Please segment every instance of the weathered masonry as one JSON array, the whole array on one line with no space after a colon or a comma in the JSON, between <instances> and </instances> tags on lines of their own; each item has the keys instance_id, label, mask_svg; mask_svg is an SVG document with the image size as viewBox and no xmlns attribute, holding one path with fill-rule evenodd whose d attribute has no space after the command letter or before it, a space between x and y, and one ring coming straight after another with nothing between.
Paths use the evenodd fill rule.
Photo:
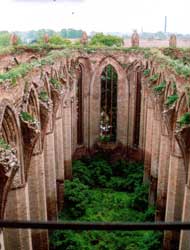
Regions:
<instances>
[{"instance_id":1,"label":"weathered masonry","mask_svg":"<svg viewBox=\"0 0 190 250\"><path fill-rule=\"evenodd\" d=\"M139 48L119 49L94 49L90 48L76 49L52 50L48 54L47 49L31 48L23 48L9 53L0 55L0 189L0 219L29 220L56 220L58 213L64 205L63 197L64 185L64 180L72 177L72 171L71 164L73 156L80 156L92 150L97 143L101 145L100 138L108 140L107 145L114 147L120 147L126 154L144 161L144 180L151 183L149 201L157 206L156 220L167 221L190 221L190 165L189 153L190 145L189 141L190 131L190 51L178 49L143 49ZM1 249L10 250L48 250L48 232L44 230L9 230L0 230ZM165 232L163 245L165 249L171 249L190 250L190 234L187 230L179 232Z\"/></svg>"}]
</instances>

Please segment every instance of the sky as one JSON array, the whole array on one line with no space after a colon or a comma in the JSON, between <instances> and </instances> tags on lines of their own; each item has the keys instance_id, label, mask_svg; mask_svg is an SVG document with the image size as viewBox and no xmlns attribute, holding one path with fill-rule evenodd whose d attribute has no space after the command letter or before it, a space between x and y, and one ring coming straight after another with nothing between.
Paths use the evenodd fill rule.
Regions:
<instances>
[{"instance_id":1,"label":"sky","mask_svg":"<svg viewBox=\"0 0 190 250\"><path fill-rule=\"evenodd\" d=\"M72 28L86 30L88 33L92 31L101 32L115 32L130 33L135 29L139 32L151 32L164 31L164 17L167 16L168 22L167 31L173 33L190 33L190 16L189 12L190 8L190 0L181 0L179 1L173 0L92 0L14 0L0 0L0 8L1 12L0 17L0 30L17 31L37 30L43 28L53 29L57 31L61 30L63 28Z\"/></svg>"}]
</instances>

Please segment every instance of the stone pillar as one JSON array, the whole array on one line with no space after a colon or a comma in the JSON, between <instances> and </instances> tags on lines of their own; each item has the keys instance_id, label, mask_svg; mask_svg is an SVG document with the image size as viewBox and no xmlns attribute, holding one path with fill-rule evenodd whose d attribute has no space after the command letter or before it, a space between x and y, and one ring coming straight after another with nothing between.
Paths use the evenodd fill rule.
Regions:
<instances>
[{"instance_id":1,"label":"stone pillar","mask_svg":"<svg viewBox=\"0 0 190 250\"><path fill-rule=\"evenodd\" d=\"M64 157L65 175L65 179L71 179L72 177L72 141L71 120L71 103L69 99L64 105L63 116L63 129L64 147Z\"/></svg>"},{"instance_id":2,"label":"stone pillar","mask_svg":"<svg viewBox=\"0 0 190 250\"><path fill-rule=\"evenodd\" d=\"M64 173L64 143L63 136L64 138L63 131L63 117L56 119L55 124L54 141L55 139L55 157L56 171L57 189L57 199L58 211L60 211L63 209L64 197Z\"/></svg>"},{"instance_id":3,"label":"stone pillar","mask_svg":"<svg viewBox=\"0 0 190 250\"><path fill-rule=\"evenodd\" d=\"M26 184L25 186L17 188L18 189L12 189L9 193L6 207L5 218L9 220L30 220L29 202L28 195L28 185ZM32 250L31 230L27 229L6 229L4 230L5 240L5 245L6 249L23 250L27 249L28 250ZM14 205L14 210L13 207L13 203Z\"/></svg>"},{"instance_id":4,"label":"stone pillar","mask_svg":"<svg viewBox=\"0 0 190 250\"><path fill-rule=\"evenodd\" d=\"M175 153L176 154L173 153L170 157L168 185L167 195L166 210L165 221L181 221L182 217L183 199L184 198L185 184L186 177L183 158L179 155ZM164 236L164 249L169 250L174 249L178 249L179 239L179 231L165 231Z\"/></svg>"},{"instance_id":5,"label":"stone pillar","mask_svg":"<svg viewBox=\"0 0 190 250\"><path fill-rule=\"evenodd\" d=\"M4 245L4 241L3 232L4 231L0 230L0 250L5 250Z\"/></svg>"},{"instance_id":6,"label":"stone pillar","mask_svg":"<svg viewBox=\"0 0 190 250\"><path fill-rule=\"evenodd\" d=\"M140 125L141 123L140 130L140 135L139 146L142 151L142 160L144 156L143 157L143 153L145 150L146 136L146 132L147 116L147 102L146 100L148 99L147 94L143 85L142 84L142 88L141 92L142 90L141 103L141 116Z\"/></svg>"},{"instance_id":7,"label":"stone pillar","mask_svg":"<svg viewBox=\"0 0 190 250\"><path fill-rule=\"evenodd\" d=\"M152 141L152 145L151 164L151 181L149 195L149 200L150 204L155 205L156 201L157 189L158 171L159 161L160 145L161 127L160 120L155 116L159 116L159 114L155 114L154 120L153 122Z\"/></svg>"},{"instance_id":8,"label":"stone pillar","mask_svg":"<svg viewBox=\"0 0 190 250\"><path fill-rule=\"evenodd\" d=\"M167 192L168 178L169 166L170 150L171 150L170 145L170 139L168 135L163 133L161 136L160 149L159 159L158 176L157 196L156 208L157 208L156 220L161 221L159 220L164 221L165 217L166 202Z\"/></svg>"},{"instance_id":9,"label":"stone pillar","mask_svg":"<svg viewBox=\"0 0 190 250\"><path fill-rule=\"evenodd\" d=\"M134 47L139 47L139 39L140 41L139 36L136 30L135 30L132 35L131 40L131 46Z\"/></svg>"},{"instance_id":10,"label":"stone pillar","mask_svg":"<svg viewBox=\"0 0 190 250\"><path fill-rule=\"evenodd\" d=\"M29 198L30 208L30 212L31 220L35 220L40 221L47 220L47 211L46 200L45 181L44 160L44 154L39 152L39 153L34 154L31 158L30 166L28 176ZM33 250L47 250L49 249L48 245L48 234L47 230L32 230L32 242Z\"/></svg>"},{"instance_id":11,"label":"stone pillar","mask_svg":"<svg viewBox=\"0 0 190 250\"><path fill-rule=\"evenodd\" d=\"M137 86L136 80L137 82L136 76L136 72L134 71L132 71L130 75L130 89L129 100L129 104L130 110L128 120L128 136L127 134L128 138L128 143L129 147L133 148L133 144L134 132L135 128L134 123L135 110L136 104L136 84Z\"/></svg>"},{"instance_id":12,"label":"stone pillar","mask_svg":"<svg viewBox=\"0 0 190 250\"><path fill-rule=\"evenodd\" d=\"M182 221L185 222L189 222L190 220L190 186L186 184L185 189L184 199L183 208ZM190 231L184 230L182 230L181 233L180 237L180 241L179 250L189 250L190 248Z\"/></svg>"},{"instance_id":13,"label":"stone pillar","mask_svg":"<svg viewBox=\"0 0 190 250\"><path fill-rule=\"evenodd\" d=\"M80 40L80 42L82 45L86 45L88 42L88 37L86 32L84 31L83 30L82 36Z\"/></svg>"},{"instance_id":14,"label":"stone pillar","mask_svg":"<svg viewBox=\"0 0 190 250\"><path fill-rule=\"evenodd\" d=\"M45 137L44 146L44 153L45 171L46 191L47 216L48 220L56 220L57 218L58 213L57 208L57 196L56 179L56 175L55 156L55 151L54 136L54 132L52 131L48 133L47 133Z\"/></svg>"},{"instance_id":15,"label":"stone pillar","mask_svg":"<svg viewBox=\"0 0 190 250\"><path fill-rule=\"evenodd\" d=\"M174 34L170 36L169 43L169 47L171 47L175 48L177 45L177 41L176 34L175 36Z\"/></svg>"},{"instance_id":16,"label":"stone pillar","mask_svg":"<svg viewBox=\"0 0 190 250\"><path fill-rule=\"evenodd\" d=\"M151 100L152 99L148 98L147 109L147 115L146 130L146 134L145 151L144 169L144 182L150 181L151 169L151 162L152 146L152 142L153 124L153 119L154 112Z\"/></svg>"}]
</instances>

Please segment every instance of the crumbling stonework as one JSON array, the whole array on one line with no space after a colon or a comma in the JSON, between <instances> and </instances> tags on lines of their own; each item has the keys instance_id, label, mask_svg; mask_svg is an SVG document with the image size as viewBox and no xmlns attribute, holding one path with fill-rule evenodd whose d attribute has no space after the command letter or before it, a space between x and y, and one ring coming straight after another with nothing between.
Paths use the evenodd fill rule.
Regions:
<instances>
[{"instance_id":1,"label":"crumbling stonework","mask_svg":"<svg viewBox=\"0 0 190 250\"><path fill-rule=\"evenodd\" d=\"M57 52L53 58L40 54L31 52L20 58L20 63L30 63L31 53L38 58L37 64L20 77L19 73L15 80L7 79L0 84L0 136L11 148L7 151L0 148L0 167L0 203L1 219L44 220L57 220L58 211L63 207L64 180L72 178L72 157L85 154L102 147L111 150L121 150L123 155L127 155L144 161L144 180L151 183L149 202L157 206L156 219L166 221L190 221L189 209L190 205L189 194L189 145L189 124L179 124L181 117L189 112L189 94L188 90L189 78L178 74L168 65L163 67L164 56L163 51L143 51L137 48L129 50L94 50L88 49ZM117 73L118 78L117 83L118 88L117 103L117 138L114 144L101 145L99 141L100 129L100 120L101 76L102 72L107 65L112 65ZM11 230L4 230L0 234L0 242L6 250L48 250L48 232L44 230L18 230L13 234ZM179 233L165 232L164 241L164 249L172 250L174 246L182 250L189 250L189 232L183 232ZM82 126L83 145L77 145L77 112L78 98L77 94L79 75L77 70L80 66L82 74ZM140 126L135 125L137 100L140 100ZM134 144L134 135L139 132L139 145ZM171 96L178 96L174 102L167 104ZM137 98L139 80L141 86L140 99ZM136 35L132 46L137 46L139 42ZM14 201L15 208L11 207ZM43 62L39 63L42 56Z\"/></svg>"}]
</instances>

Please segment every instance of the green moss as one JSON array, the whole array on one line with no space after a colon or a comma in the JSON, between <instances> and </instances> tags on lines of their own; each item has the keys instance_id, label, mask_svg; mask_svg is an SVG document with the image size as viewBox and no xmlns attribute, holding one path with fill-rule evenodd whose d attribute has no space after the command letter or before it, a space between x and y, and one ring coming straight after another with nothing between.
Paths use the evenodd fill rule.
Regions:
<instances>
[{"instance_id":1,"label":"green moss","mask_svg":"<svg viewBox=\"0 0 190 250\"><path fill-rule=\"evenodd\" d=\"M175 92L173 95L167 97L167 99L165 103L168 107L172 106L178 99L178 96Z\"/></svg>"},{"instance_id":2,"label":"green moss","mask_svg":"<svg viewBox=\"0 0 190 250\"><path fill-rule=\"evenodd\" d=\"M177 121L180 126L181 127L185 125L190 124L190 112L186 112L186 113L182 115L178 121Z\"/></svg>"},{"instance_id":3,"label":"green moss","mask_svg":"<svg viewBox=\"0 0 190 250\"><path fill-rule=\"evenodd\" d=\"M32 123L36 122L35 121L34 117L29 113L27 112L22 111L20 114L22 120L25 121Z\"/></svg>"},{"instance_id":4,"label":"green moss","mask_svg":"<svg viewBox=\"0 0 190 250\"><path fill-rule=\"evenodd\" d=\"M150 74L150 69L146 69L143 71L143 75L146 77L148 77Z\"/></svg>"},{"instance_id":5,"label":"green moss","mask_svg":"<svg viewBox=\"0 0 190 250\"><path fill-rule=\"evenodd\" d=\"M39 99L44 102L48 102L49 98L47 91L41 91L39 94Z\"/></svg>"},{"instance_id":6,"label":"green moss","mask_svg":"<svg viewBox=\"0 0 190 250\"><path fill-rule=\"evenodd\" d=\"M156 82L159 78L159 74L155 73L157 74L152 74L154 75L150 76L148 80L152 83Z\"/></svg>"},{"instance_id":7,"label":"green moss","mask_svg":"<svg viewBox=\"0 0 190 250\"><path fill-rule=\"evenodd\" d=\"M166 86L166 82L164 81L162 82L158 85L153 88L154 91L159 93L163 91L164 90Z\"/></svg>"},{"instance_id":8,"label":"green moss","mask_svg":"<svg viewBox=\"0 0 190 250\"><path fill-rule=\"evenodd\" d=\"M7 144L5 140L1 137L0 140L0 148L7 150L10 150L11 148L12 147L8 144Z\"/></svg>"}]
</instances>

